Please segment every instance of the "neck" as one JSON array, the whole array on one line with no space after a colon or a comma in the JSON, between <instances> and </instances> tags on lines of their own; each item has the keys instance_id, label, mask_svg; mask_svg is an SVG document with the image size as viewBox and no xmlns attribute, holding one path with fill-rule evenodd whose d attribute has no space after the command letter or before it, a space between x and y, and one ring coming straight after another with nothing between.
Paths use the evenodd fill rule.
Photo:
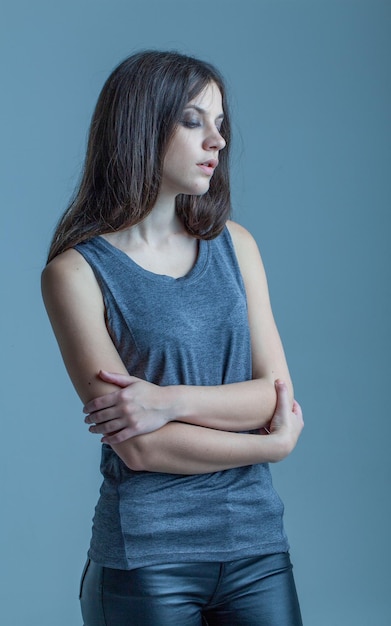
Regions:
<instances>
[{"instance_id":1,"label":"neck","mask_svg":"<svg viewBox=\"0 0 391 626\"><path fill-rule=\"evenodd\" d=\"M161 240L173 235L185 232L184 226L178 217L175 211L175 197L171 194L167 194L160 192L156 202L152 210L146 218L138 224L132 227L133 234L148 242Z\"/></svg>"},{"instance_id":2,"label":"neck","mask_svg":"<svg viewBox=\"0 0 391 626\"><path fill-rule=\"evenodd\" d=\"M171 236L181 234L187 234L182 222L178 217L175 211L175 196L163 193L159 193L157 200L151 212L139 223L129 228L117 232L113 238L122 242L133 242L137 245L145 243L155 246L163 242L168 240Z\"/></svg>"}]
</instances>

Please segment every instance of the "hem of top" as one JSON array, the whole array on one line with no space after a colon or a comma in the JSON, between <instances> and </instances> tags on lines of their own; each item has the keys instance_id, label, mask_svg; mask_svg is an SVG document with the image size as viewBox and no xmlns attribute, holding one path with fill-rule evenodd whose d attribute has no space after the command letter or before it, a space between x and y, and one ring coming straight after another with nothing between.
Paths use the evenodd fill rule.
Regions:
<instances>
[{"instance_id":1,"label":"hem of top","mask_svg":"<svg viewBox=\"0 0 391 626\"><path fill-rule=\"evenodd\" d=\"M252 547L237 551L224 551L191 553L185 552L175 552L175 559L171 554L157 554L147 555L143 560L139 559L132 560L126 558L117 560L107 559L94 553L91 547L88 552L88 557L98 565L112 569L129 570L160 564L177 563L221 562L228 562L246 558L260 557L273 554L289 552L290 546L288 541L280 541L268 544L261 547Z\"/></svg>"}]
</instances>

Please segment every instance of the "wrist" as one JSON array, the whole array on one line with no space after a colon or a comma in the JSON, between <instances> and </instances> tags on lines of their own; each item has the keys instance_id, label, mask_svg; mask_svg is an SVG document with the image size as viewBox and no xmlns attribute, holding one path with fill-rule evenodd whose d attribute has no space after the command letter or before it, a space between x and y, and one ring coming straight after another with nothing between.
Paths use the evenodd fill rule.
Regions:
<instances>
[{"instance_id":1,"label":"wrist","mask_svg":"<svg viewBox=\"0 0 391 626\"><path fill-rule=\"evenodd\" d=\"M281 433L273 433L261 438L269 445L268 456L270 456L269 462L274 463L278 462L282 460L288 456L291 450L285 437L281 435Z\"/></svg>"},{"instance_id":2,"label":"wrist","mask_svg":"<svg viewBox=\"0 0 391 626\"><path fill-rule=\"evenodd\" d=\"M167 422L180 421L180 419L184 414L183 403L181 400L182 395L180 392L181 386L172 385L168 386L162 387L161 388L163 395L163 401L166 414Z\"/></svg>"}]
</instances>

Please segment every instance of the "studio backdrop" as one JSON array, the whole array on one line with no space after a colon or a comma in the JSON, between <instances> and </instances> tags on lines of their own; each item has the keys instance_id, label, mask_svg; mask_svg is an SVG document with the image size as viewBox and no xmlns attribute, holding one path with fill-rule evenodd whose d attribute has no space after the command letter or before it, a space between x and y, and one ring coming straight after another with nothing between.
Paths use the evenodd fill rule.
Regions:
<instances>
[{"instance_id":1,"label":"studio backdrop","mask_svg":"<svg viewBox=\"0 0 391 626\"><path fill-rule=\"evenodd\" d=\"M6 626L82 626L78 603L79 578L88 546L94 506L98 497L100 443L84 426L80 402L70 384L41 301L39 281L54 225L66 206L80 175L90 117L103 82L117 63L139 48L175 49L215 63L228 81L234 124L232 171L234 219L248 228L258 241L267 271L274 312L286 350L298 400L304 407L306 427L293 456L273 467L274 482L286 505L286 523L305 625L310 626L386 626L391 623L389 576L390 544L390 418L389 414L390 362L390 116L391 2L384 0L72 0L66 2L15 0L3 3L0 30L1 60L1 255L2 452L0 456L1 506L1 622Z\"/></svg>"}]
</instances>

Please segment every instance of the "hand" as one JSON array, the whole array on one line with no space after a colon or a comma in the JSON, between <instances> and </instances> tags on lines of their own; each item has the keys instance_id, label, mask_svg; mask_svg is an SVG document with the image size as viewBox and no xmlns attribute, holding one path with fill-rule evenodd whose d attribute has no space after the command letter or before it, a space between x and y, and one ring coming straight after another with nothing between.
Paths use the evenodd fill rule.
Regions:
<instances>
[{"instance_id":1,"label":"hand","mask_svg":"<svg viewBox=\"0 0 391 626\"><path fill-rule=\"evenodd\" d=\"M279 379L275 381L275 386L277 394L277 401L275 410L268 429L271 436L277 437L281 446L281 457L276 460L283 458L289 454L294 448L304 426L302 411L298 402L294 399L293 407L291 407L286 386L284 382Z\"/></svg>"},{"instance_id":2,"label":"hand","mask_svg":"<svg viewBox=\"0 0 391 626\"><path fill-rule=\"evenodd\" d=\"M118 385L119 390L94 399L85 405L83 412L88 414L84 421L88 424L92 424L89 429L92 433L102 434L102 443L113 444L119 443L134 436L154 431L165 425L170 419L169 409L165 400L164 388L133 376L112 373L101 370L98 375L102 380Z\"/></svg>"}]
</instances>

